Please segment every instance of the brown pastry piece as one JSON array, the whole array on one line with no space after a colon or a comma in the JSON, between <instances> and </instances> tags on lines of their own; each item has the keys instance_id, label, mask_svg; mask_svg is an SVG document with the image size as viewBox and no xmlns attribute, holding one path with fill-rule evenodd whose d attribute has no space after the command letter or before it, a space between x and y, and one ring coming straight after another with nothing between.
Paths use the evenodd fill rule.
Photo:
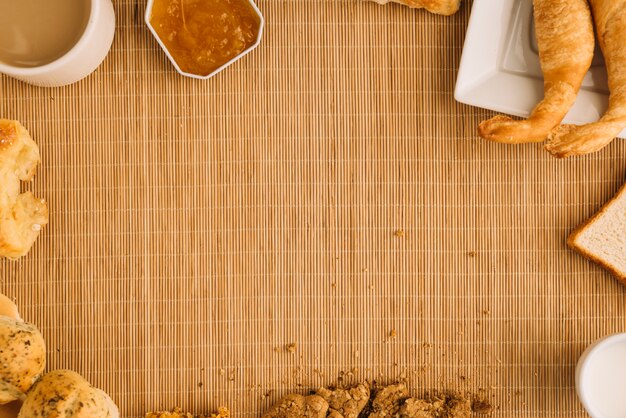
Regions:
<instances>
[{"instance_id":1,"label":"brown pastry piece","mask_svg":"<svg viewBox=\"0 0 626 418\"><path fill-rule=\"evenodd\" d=\"M145 418L194 418L193 414L186 412L182 412L181 408L176 408L170 412L168 411L150 412L146 413Z\"/></svg>"},{"instance_id":2,"label":"brown pastry piece","mask_svg":"<svg viewBox=\"0 0 626 418\"><path fill-rule=\"evenodd\" d=\"M19 316L16 305L3 295L0 296L0 404L5 404L16 400L23 399L26 393L41 375L45 367L46 359L45 343L41 334L35 326L24 322Z\"/></svg>"},{"instance_id":3,"label":"brown pastry piece","mask_svg":"<svg viewBox=\"0 0 626 418\"><path fill-rule=\"evenodd\" d=\"M326 418L329 407L328 402L320 396L316 395L304 396L296 394L284 396L279 403L275 405L263 415L263 418Z\"/></svg>"},{"instance_id":4,"label":"brown pastry piece","mask_svg":"<svg viewBox=\"0 0 626 418\"><path fill-rule=\"evenodd\" d=\"M544 98L535 108L527 120L514 120L506 116L497 116L480 124L478 130L481 137L491 141L513 144L537 142L545 141L553 129L560 124L574 103L584 78L591 65L595 47L592 17L587 0L534 0L534 16L541 66L544 77Z\"/></svg>"},{"instance_id":5,"label":"brown pastry piece","mask_svg":"<svg viewBox=\"0 0 626 418\"><path fill-rule=\"evenodd\" d=\"M30 250L40 231L48 223L48 211L45 202L36 198L29 192L20 194L20 181L28 181L33 178L39 161L39 149L26 130L19 122L0 119L0 256L14 259L24 256Z\"/></svg>"},{"instance_id":6,"label":"brown pastry piece","mask_svg":"<svg viewBox=\"0 0 626 418\"><path fill-rule=\"evenodd\" d=\"M460 7L461 0L372 0L380 4L386 4L390 2L393 2L405 5L412 8L423 8L430 12L437 14L448 16L457 12Z\"/></svg>"},{"instance_id":7,"label":"brown pastry piece","mask_svg":"<svg viewBox=\"0 0 626 418\"><path fill-rule=\"evenodd\" d=\"M408 399L400 409L399 418L470 418L472 413L472 402L467 398L448 395L435 396L430 399L418 399L414 398Z\"/></svg>"},{"instance_id":8,"label":"brown pastry piece","mask_svg":"<svg viewBox=\"0 0 626 418\"><path fill-rule=\"evenodd\" d=\"M333 389L321 388L316 393L327 401L330 409L329 416L333 416L337 418L357 418L369 401L370 393L369 385L362 383L355 387L348 389Z\"/></svg>"},{"instance_id":9,"label":"brown pastry piece","mask_svg":"<svg viewBox=\"0 0 626 418\"><path fill-rule=\"evenodd\" d=\"M371 410L369 417L372 418L396 417L405 401L409 398L409 391L405 384L401 383L384 387L376 392L373 401L372 399Z\"/></svg>"},{"instance_id":10,"label":"brown pastry piece","mask_svg":"<svg viewBox=\"0 0 626 418\"><path fill-rule=\"evenodd\" d=\"M74 372L67 370L57 370L45 374L33 387L28 393L17 418L31 418L35 417L46 418L119 418L118 408L107 394L101 390L94 387L81 376Z\"/></svg>"},{"instance_id":11,"label":"brown pastry piece","mask_svg":"<svg viewBox=\"0 0 626 418\"><path fill-rule=\"evenodd\" d=\"M145 415L145 418L228 418L231 416L229 410L224 407L219 407L217 413L212 414L208 415L204 415L194 416L193 414L189 413L182 412L181 408L176 408L170 412L167 411L163 412L150 412Z\"/></svg>"},{"instance_id":12,"label":"brown pastry piece","mask_svg":"<svg viewBox=\"0 0 626 418\"><path fill-rule=\"evenodd\" d=\"M581 126L564 126L552 135L546 147L549 152L556 157L561 158L587 154L599 151L610 143L626 126L626 0L590 0L600 46L603 52L607 68L610 96L608 109L599 121Z\"/></svg>"}]
</instances>

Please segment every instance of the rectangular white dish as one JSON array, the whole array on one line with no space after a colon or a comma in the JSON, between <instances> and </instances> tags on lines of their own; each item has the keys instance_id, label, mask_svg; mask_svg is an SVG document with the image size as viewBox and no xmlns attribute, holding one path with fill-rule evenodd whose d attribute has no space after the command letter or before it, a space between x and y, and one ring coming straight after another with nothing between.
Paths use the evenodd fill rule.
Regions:
<instances>
[{"instance_id":1,"label":"rectangular white dish","mask_svg":"<svg viewBox=\"0 0 626 418\"><path fill-rule=\"evenodd\" d=\"M521 117L527 117L535 106L543 97L543 81L533 28L532 0L474 0L473 6L465 41L455 91L455 99L459 102L504 113ZM606 71L600 51L596 47L596 56L591 68L584 81L576 102L565 118L564 123L585 124L599 119L608 106L608 91ZM626 138L626 129L620 134L620 138Z\"/></svg>"}]
</instances>

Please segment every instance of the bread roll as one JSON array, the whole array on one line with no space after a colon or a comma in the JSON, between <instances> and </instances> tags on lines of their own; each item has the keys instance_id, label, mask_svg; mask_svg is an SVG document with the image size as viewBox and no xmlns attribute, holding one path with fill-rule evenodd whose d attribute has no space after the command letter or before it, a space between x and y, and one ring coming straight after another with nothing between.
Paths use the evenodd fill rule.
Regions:
<instances>
[{"instance_id":1,"label":"bread roll","mask_svg":"<svg viewBox=\"0 0 626 418\"><path fill-rule=\"evenodd\" d=\"M0 301L2 315L0 315L0 404L5 404L18 399L23 399L26 393L41 375L45 367L46 358L45 353L45 344L42 336L35 326L24 322L20 319L14 304L3 295Z\"/></svg>"},{"instance_id":2,"label":"bread roll","mask_svg":"<svg viewBox=\"0 0 626 418\"><path fill-rule=\"evenodd\" d=\"M119 418L119 412L117 407L109 396L101 390L94 387L81 376L73 371L65 370L58 370L47 373L36 383L28 394L17 418Z\"/></svg>"}]
</instances>

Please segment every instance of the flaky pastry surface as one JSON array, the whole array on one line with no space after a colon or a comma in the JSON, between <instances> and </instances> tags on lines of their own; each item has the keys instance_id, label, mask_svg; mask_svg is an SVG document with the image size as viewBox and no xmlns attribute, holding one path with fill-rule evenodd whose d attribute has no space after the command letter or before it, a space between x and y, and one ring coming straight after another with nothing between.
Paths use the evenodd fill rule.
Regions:
<instances>
[{"instance_id":1,"label":"flaky pastry surface","mask_svg":"<svg viewBox=\"0 0 626 418\"><path fill-rule=\"evenodd\" d=\"M13 259L26 255L34 243L40 231L48 222L48 209L44 201L35 197L31 192L20 194L20 182L32 180L40 160L39 149L26 130L19 122L10 120L0 119L0 256Z\"/></svg>"},{"instance_id":2,"label":"flaky pastry surface","mask_svg":"<svg viewBox=\"0 0 626 418\"><path fill-rule=\"evenodd\" d=\"M566 125L555 131L551 136L546 148L553 156L560 158L587 154L599 151L608 145L626 126L626 0L589 0L593 11L598 38L606 63L610 93L608 109L599 121L581 126Z\"/></svg>"},{"instance_id":3,"label":"flaky pastry surface","mask_svg":"<svg viewBox=\"0 0 626 418\"><path fill-rule=\"evenodd\" d=\"M497 116L479 124L479 135L486 139L497 142L516 144L545 141L553 129L560 124L575 101L583 80L591 65L595 46L592 18L587 0L534 0L534 16L541 66L544 77L544 98L535 108L527 120L514 120L506 116Z\"/></svg>"}]
</instances>

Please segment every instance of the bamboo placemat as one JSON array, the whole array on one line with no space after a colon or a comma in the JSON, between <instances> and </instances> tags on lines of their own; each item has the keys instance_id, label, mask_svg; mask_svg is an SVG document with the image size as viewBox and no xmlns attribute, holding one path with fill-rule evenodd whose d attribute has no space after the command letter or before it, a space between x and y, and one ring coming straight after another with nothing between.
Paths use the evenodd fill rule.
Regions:
<instances>
[{"instance_id":1,"label":"bamboo placemat","mask_svg":"<svg viewBox=\"0 0 626 418\"><path fill-rule=\"evenodd\" d=\"M17 299L24 317L40 326L47 341L49 368L73 368L112 395L126 417L138 417L148 410L178 406L200 413L228 404L235 416L257 416L284 394L335 382L363 379L407 379L416 392L433 388L484 389L502 416L585 416L572 387L575 363L583 349L596 338L626 329L626 290L597 267L568 250L563 243L568 232L599 208L626 179L626 141L618 141L598 155L564 161L553 160L539 146L502 146L477 139L476 124L492 113L455 103L453 90L471 4L466 1L460 13L448 19L397 6L383 7L360 0L259 1L267 22L265 37L257 50L208 82L179 77L143 23L145 1L114 1L118 22L112 53L96 73L74 86L49 89L31 87L3 76L0 80L0 116L22 120L41 147L43 163L31 188L48 200L52 219L31 253L19 262L1 261L2 291ZM294 343L294 354L284 347Z\"/></svg>"}]
</instances>

